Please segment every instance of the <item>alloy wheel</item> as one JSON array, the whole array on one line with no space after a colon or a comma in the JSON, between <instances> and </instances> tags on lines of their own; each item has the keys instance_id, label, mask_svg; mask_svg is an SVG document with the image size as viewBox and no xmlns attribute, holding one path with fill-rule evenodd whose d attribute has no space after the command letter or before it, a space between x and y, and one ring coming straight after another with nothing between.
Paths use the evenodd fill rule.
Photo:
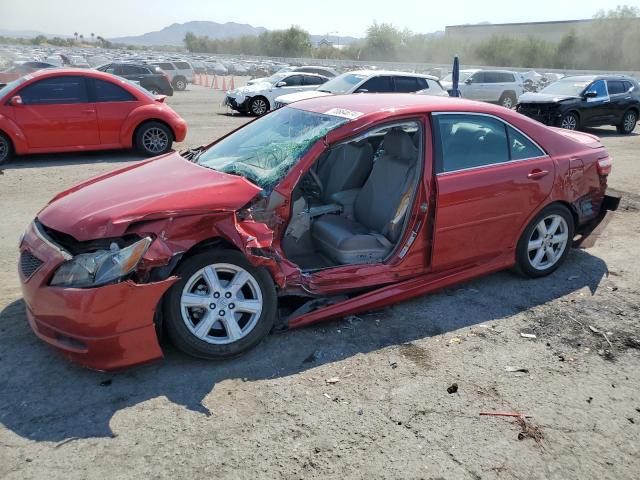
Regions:
<instances>
[{"instance_id":1,"label":"alloy wheel","mask_svg":"<svg viewBox=\"0 0 640 480\"><path fill-rule=\"evenodd\" d=\"M566 220L561 216L557 214L553 214L544 218L537 224L532 233L528 242L528 255L529 261L532 267L538 270L545 270L555 265L562 256L568 244L568 233L569 229Z\"/></svg>"},{"instance_id":2,"label":"alloy wheel","mask_svg":"<svg viewBox=\"0 0 640 480\"><path fill-rule=\"evenodd\" d=\"M635 127L637 119L636 118L636 114L633 112L629 112L625 115L624 119L623 126L625 132L631 132Z\"/></svg>"},{"instance_id":3,"label":"alloy wheel","mask_svg":"<svg viewBox=\"0 0 640 480\"><path fill-rule=\"evenodd\" d=\"M163 152L167 148L169 141L169 139L165 131L159 128L154 127L146 130L143 135L142 139L143 145L146 150L151 153L156 154Z\"/></svg>"},{"instance_id":4,"label":"alloy wheel","mask_svg":"<svg viewBox=\"0 0 640 480\"><path fill-rule=\"evenodd\" d=\"M180 80L179 79L176 83L176 89L180 91L186 89L186 85L184 81Z\"/></svg>"},{"instance_id":5,"label":"alloy wheel","mask_svg":"<svg viewBox=\"0 0 640 480\"><path fill-rule=\"evenodd\" d=\"M264 100L260 99L255 99L252 103L252 113L253 113L258 116L262 115L266 113L267 107L266 103Z\"/></svg>"},{"instance_id":6,"label":"alloy wheel","mask_svg":"<svg viewBox=\"0 0 640 480\"><path fill-rule=\"evenodd\" d=\"M208 343L221 345L233 343L247 336L256 326L263 309L263 301L261 289L256 279L243 268L233 264L219 263L207 266L194 273L185 284L180 301L180 307L182 318L188 330L199 339Z\"/></svg>"},{"instance_id":7,"label":"alloy wheel","mask_svg":"<svg viewBox=\"0 0 640 480\"><path fill-rule=\"evenodd\" d=\"M511 97L508 96L503 99L502 106L506 108L511 109L513 106L513 101Z\"/></svg>"},{"instance_id":8,"label":"alloy wheel","mask_svg":"<svg viewBox=\"0 0 640 480\"><path fill-rule=\"evenodd\" d=\"M568 115L567 115L562 119L561 128L571 130L575 130L577 127L577 119L574 114L570 114Z\"/></svg>"}]
</instances>

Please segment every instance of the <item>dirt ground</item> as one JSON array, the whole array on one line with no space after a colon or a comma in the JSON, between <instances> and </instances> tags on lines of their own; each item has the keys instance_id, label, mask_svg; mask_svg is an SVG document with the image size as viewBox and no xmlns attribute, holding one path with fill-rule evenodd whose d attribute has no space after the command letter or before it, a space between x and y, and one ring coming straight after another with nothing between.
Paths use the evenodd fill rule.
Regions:
<instances>
[{"instance_id":1,"label":"dirt ground","mask_svg":"<svg viewBox=\"0 0 640 480\"><path fill-rule=\"evenodd\" d=\"M189 358L167 345L165 361L115 374L95 373L70 364L33 335L26 322L16 269L18 236L53 194L93 175L139 159L130 152L25 157L6 166L0 178L0 200L3 214L0 229L0 404L0 477L9 479L164 478L277 479L281 478L514 479L637 479L640 466L640 248L638 242L640 231L640 135L620 137L611 129L597 129L616 160L609 184L624 195L622 206L594 249L572 252L564 266L548 278L529 281L505 271L371 314L271 336L246 356L214 364ZM191 129L182 147L202 144L249 120L245 117L225 115L219 92L193 86L168 100L188 121ZM486 412L514 411L531 416L523 426L510 417L479 416ZM520 333L535 333L536 339L523 338Z\"/></svg>"}]
</instances>

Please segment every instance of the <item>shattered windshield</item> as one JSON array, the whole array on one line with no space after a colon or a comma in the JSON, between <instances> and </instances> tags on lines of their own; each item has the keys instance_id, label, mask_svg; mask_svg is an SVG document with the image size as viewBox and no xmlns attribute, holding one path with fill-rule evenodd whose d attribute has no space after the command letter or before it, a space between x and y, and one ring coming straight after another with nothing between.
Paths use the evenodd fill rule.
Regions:
<instances>
[{"instance_id":1,"label":"shattered windshield","mask_svg":"<svg viewBox=\"0 0 640 480\"><path fill-rule=\"evenodd\" d=\"M347 119L340 117L301 110L290 107L285 107L254 121L211 147L198 157L196 164L222 172L243 176L269 193L286 175L293 166L313 144L332 130L346 123Z\"/></svg>"},{"instance_id":2,"label":"shattered windshield","mask_svg":"<svg viewBox=\"0 0 640 480\"><path fill-rule=\"evenodd\" d=\"M591 82L591 80L588 81L572 79L568 79L564 80L560 80L551 84L538 92L543 94L558 95L571 96L578 97Z\"/></svg>"}]
</instances>

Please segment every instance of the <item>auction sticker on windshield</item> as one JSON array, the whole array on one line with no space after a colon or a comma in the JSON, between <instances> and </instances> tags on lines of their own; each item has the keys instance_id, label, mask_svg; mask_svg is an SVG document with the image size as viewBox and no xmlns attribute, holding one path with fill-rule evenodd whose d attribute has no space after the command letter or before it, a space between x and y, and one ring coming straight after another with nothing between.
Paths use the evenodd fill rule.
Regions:
<instances>
[{"instance_id":1,"label":"auction sticker on windshield","mask_svg":"<svg viewBox=\"0 0 640 480\"><path fill-rule=\"evenodd\" d=\"M363 115L363 112L359 112L346 109L342 108L333 108L323 113L329 115L336 116L345 118L350 119L355 119Z\"/></svg>"}]
</instances>

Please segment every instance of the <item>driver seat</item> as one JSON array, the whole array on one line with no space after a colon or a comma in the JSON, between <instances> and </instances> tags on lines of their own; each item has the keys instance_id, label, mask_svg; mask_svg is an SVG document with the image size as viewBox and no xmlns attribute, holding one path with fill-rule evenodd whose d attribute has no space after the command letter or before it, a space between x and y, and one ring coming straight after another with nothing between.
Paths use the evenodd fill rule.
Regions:
<instances>
[{"instance_id":1,"label":"driver seat","mask_svg":"<svg viewBox=\"0 0 640 480\"><path fill-rule=\"evenodd\" d=\"M334 214L327 214L319 217L312 225L312 237L318 250L338 264L376 263L382 261L391 251L394 245L398 241L409 204L409 197L417 161L417 150L408 134L401 129L392 130L384 136L384 153L375 162L370 175L356 197L354 207L354 219Z\"/></svg>"},{"instance_id":2,"label":"driver seat","mask_svg":"<svg viewBox=\"0 0 640 480\"><path fill-rule=\"evenodd\" d=\"M328 155L320 164L317 170L317 174L322 183L323 189L321 199L325 204L333 203L331 196L336 193L357 188L361 188L371 171L372 167L373 151L371 145L365 141L357 143L352 143L344 144L330 151Z\"/></svg>"}]
</instances>

